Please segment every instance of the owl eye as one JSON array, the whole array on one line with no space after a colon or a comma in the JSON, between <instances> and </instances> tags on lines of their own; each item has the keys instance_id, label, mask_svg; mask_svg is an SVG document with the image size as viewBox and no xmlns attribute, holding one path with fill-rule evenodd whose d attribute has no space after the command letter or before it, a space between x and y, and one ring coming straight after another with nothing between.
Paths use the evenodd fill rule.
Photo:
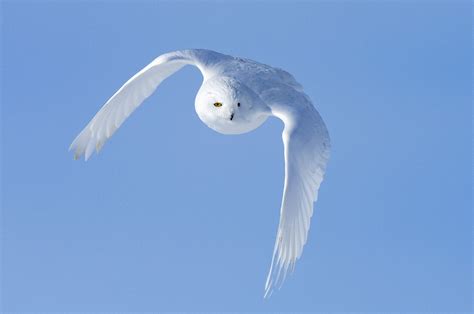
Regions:
<instances>
[{"instance_id":1,"label":"owl eye","mask_svg":"<svg viewBox=\"0 0 474 314\"><path fill-rule=\"evenodd\" d=\"M217 102L213 104L215 107L221 107L222 105L222 103L218 102Z\"/></svg>"}]
</instances>

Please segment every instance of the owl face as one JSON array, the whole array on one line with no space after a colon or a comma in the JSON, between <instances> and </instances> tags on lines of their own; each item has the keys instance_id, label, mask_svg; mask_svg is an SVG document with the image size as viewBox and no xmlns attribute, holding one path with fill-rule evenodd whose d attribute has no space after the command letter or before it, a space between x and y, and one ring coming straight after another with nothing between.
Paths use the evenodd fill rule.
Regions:
<instances>
[{"instance_id":1,"label":"owl face","mask_svg":"<svg viewBox=\"0 0 474 314\"><path fill-rule=\"evenodd\" d=\"M269 109L257 95L244 84L232 78L223 77L210 79L203 83L196 97L195 105L196 111L199 117L207 126L216 131L223 134L240 134L249 132L260 126L266 119L269 113Z\"/></svg>"}]
</instances>

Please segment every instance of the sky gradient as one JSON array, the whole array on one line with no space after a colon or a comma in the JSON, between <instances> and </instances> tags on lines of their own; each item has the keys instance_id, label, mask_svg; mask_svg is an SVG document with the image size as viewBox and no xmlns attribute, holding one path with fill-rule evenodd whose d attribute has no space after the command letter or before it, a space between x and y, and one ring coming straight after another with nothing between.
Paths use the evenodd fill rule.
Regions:
<instances>
[{"instance_id":1,"label":"sky gradient","mask_svg":"<svg viewBox=\"0 0 474 314\"><path fill-rule=\"evenodd\" d=\"M296 2L98 2L80 1L69 4L2 1L1 224L1 310L6 311L312 311L425 311L472 312L472 146L471 5L470 1ZM303 85L328 126L332 141L332 154L313 217L307 245L294 273L268 301L262 298L276 234L283 182L282 122L272 118L254 132L238 136L225 136L208 129L194 113L194 96L201 83L200 71L188 66L166 81L124 124L98 155L87 161L74 161L67 149L72 140L109 97L131 76L161 53L186 48L204 48L251 59L286 69Z\"/></svg>"}]
</instances>

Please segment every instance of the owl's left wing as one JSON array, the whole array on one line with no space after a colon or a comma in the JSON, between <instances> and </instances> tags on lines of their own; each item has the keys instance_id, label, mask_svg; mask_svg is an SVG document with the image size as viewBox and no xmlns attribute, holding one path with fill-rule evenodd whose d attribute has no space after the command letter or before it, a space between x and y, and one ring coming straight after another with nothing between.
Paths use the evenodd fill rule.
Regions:
<instances>
[{"instance_id":1,"label":"owl's left wing","mask_svg":"<svg viewBox=\"0 0 474 314\"><path fill-rule=\"evenodd\" d=\"M284 280L288 270L293 269L295 263L301 256L307 237L310 226L310 220L313 213L313 203L317 200L318 190L323 179L330 150L330 140L328 132L322 119L305 94L290 89L280 90L272 91L266 98L273 114L284 122L284 128L282 136L284 144L285 174L284 189L280 213L280 219L272 261L265 287L265 296L269 296L275 287L279 286Z\"/></svg>"},{"instance_id":2,"label":"owl's left wing","mask_svg":"<svg viewBox=\"0 0 474 314\"><path fill-rule=\"evenodd\" d=\"M161 55L127 81L105 104L75 139L69 149L74 151L74 155L76 159L85 154L86 161L94 151L99 151L103 145L114 133L128 117L146 98L150 96L161 83L168 77L186 65L193 65L199 68L205 78L209 66L229 57L213 51L200 49L195 49L191 50L184 50L172 52Z\"/></svg>"}]
</instances>

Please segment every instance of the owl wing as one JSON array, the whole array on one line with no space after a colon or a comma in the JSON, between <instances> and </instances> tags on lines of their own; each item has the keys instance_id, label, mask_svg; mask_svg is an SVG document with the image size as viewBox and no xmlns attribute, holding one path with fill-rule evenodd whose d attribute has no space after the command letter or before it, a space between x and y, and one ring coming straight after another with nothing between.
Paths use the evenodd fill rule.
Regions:
<instances>
[{"instance_id":1,"label":"owl wing","mask_svg":"<svg viewBox=\"0 0 474 314\"><path fill-rule=\"evenodd\" d=\"M160 83L186 65L193 65L199 68L204 77L206 77L209 65L217 62L221 59L227 56L208 50L185 50L172 52L164 54L158 57L127 81L103 106L74 140L70 146L69 150L74 150L75 160L84 155L86 160L90 157L94 150L99 151L104 144L114 133L137 107L148 97L153 93Z\"/></svg>"},{"instance_id":2,"label":"owl wing","mask_svg":"<svg viewBox=\"0 0 474 314\"><path fill-rule=\"evenodd\" d=\"M282 136L284 145L285 175L284 188L280 213L280 218L271 266L265 286L265 297L269 296L275 287L279 287L284 280L288 270L292 270L296 261L300 258L307 239L311 219L313 212L313 203L317 200L318 190L323 179L330 150L330 138L324 122L306 95L290 88L286 87L272 90L264 96L271 109L273 115L281 119L284 123L284 128Z\"/></svg>"}]
</instances>

